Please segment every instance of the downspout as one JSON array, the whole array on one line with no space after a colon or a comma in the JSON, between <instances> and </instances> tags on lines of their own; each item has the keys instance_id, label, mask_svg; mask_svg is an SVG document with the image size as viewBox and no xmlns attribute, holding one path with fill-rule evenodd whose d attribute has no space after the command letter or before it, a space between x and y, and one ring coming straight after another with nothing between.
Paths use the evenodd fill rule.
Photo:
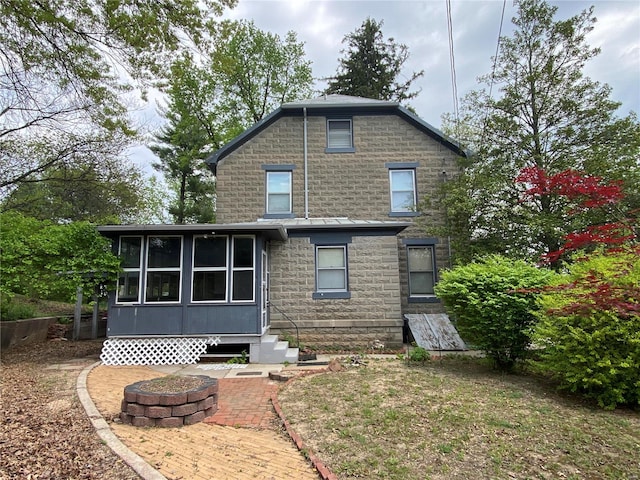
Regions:
<instances>
[{"instance_id":1,"label":"downspout","mask_svg":"<svg viewBox=\"0 0 640 480\"><path fill-rule=\"evenodd\" d=\"M305 199L304 218L307 219L309 218L309 210L308 187L308 159L307 136L307 111L306 107L303 107L303 139L304 161L304 193Z\"/></svg>"}]
</instances>

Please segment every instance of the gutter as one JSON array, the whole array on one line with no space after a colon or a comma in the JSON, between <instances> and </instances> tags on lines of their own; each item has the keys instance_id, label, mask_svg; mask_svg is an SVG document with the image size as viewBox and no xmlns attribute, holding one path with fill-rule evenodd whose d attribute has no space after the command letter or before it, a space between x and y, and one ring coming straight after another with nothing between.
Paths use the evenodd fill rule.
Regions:
<instances>
[{"instance_id":1,"label":"gutter","mask_svg":"<svg viewBox=\"0 0 640 480\"><path fill-rule=\"evenodd\" d=\"M307 108L303 106L303 134L304 176L304 205L305 203L304 212L304 218L307 219L309 218L309 203L308 176L308 151L307 118Z\"/></svg>"}]
</instances>

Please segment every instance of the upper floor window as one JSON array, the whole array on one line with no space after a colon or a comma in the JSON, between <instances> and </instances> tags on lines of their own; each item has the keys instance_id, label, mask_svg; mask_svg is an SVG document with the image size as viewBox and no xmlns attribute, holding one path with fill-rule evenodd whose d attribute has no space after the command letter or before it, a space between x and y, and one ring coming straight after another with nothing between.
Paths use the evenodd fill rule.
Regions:
<instances>
[{"instance_id":1,"label":"upper floor window","mask_svg":"<svg viewBox=\"0 0 640 480\"><path fill-rule=\"evenodd\" d=\"M148 236L147 257L147 270L145 302L180 302L180 292L182 261L182 237L178 236Z\"/></svg>"},{"instance_id":2,"label":"upper floor window","mask_svg":"<svg viewBox=\"0 0 640 480\"><path fill-rule=\"evenodd\" d=\"M116 302L121 303L140 303L140 280L142 252L142 237L136 236L121 236L119 244L119 256L121 260L122 271L119 276L116 292Z\"/></svg>"},{"instance_id":3,"label":"upper floor window","mask_svg":"<svg viewBox=\"0 0 640 480\"><path fill-rule=\"evenodd\" d=\"M288 171L286 172L267 172L267 205L266 212L270 214L286 214L291 213L292 207L291 197L292 177L292 172Z\"/></svg>"},{"instance_id":4,"label":"upper floor window","mask_svg":"<svg viewBox=\"0 0 640 480\"><path fill-rule=\"evenodd\" d=\"M327 119L327 152L354 152L353 133L353 124L351 119Z\"/></svg>"},{"instance_id":5,"label":"upper floor window","mask_svg":"<svg viewBox=\"0 0 640 480\"><path fill-rule=\"evenodd\" d=\"M262 169L266 171L265 192L266 190L265 207L265 218L286 218L293 217L292 180L295 165L267 165L262 165Z\"/></svg>"},{"instance_id":6,"label":"upper floor window","mask_svg":"<svg viewBox=\"0 0 640 480\"><path fill-rule=\"evenodd\" d=\"M415 212L416 202L415 169L399 169L389 171L390 179L390 187L391 213L410 212Z\"/></svg>"}]
</instances>

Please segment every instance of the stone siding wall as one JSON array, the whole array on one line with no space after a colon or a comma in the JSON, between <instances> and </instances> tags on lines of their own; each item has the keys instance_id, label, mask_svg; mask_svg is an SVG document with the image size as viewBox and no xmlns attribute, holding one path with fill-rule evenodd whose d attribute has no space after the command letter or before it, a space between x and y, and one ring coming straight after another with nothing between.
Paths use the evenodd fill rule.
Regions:
<instances>
[{"instance_id":1,"label":"stone siding wall","mask_svg":"<svg viewBox=\"0 0 640 480\"><path fill-rule=\"evenodd\" d=\"M347 335L358 339L369 334L398 338L405 313L433 313L442 311L441 303L409 303L406 251L401 238L422 238L435 236L428 229L445 222L444 214L434 204L419 221L396 237L360 237L349 245L349 270L352 298L348 300L313 300L311 296L315 288L314 246L306 239L292 238L285 244L272 244L271 301L301 326L314 344L322 340L333 342ZM390 217L389 162L417 162L416 179L418 200L434 198L440 185L457 173L456 154L397 115L353 116L355 153L326 153L326 116L312 116L308 117L307 136L309 203L309 218L344 217L354 220L415 221L416 216ZM305 218L303 117L282 117L228 156L218 166L217 190L218 222L225 223L255 221L265 214L265 173L262 164L293 164L293 212L297 218ZM436 264L439 269L450 265L447 239L439 239L436 249ZM288 323L274 309L272 319L273 329L285 328Z\"/></svg>"},{"instance_id":2,"label":"stone siding wall","mask_svg":"<svg viewBox=\"0 0 640 480\"><path fill-rule=\"evenodd\" d=\"M401 344L402 321L399 288L397 242L394 236L354 237L348 247L348 274L350 299L312 299L315 288L315 246L306 238L291 238L287 243L277 242L271 245L271 303L285 314L299 326L302 341L316 345L359 345L363 341L378 339L384 343ZM292 326L274 307L271 311L271 321L273 330L290 331ZM367 336L361 337L365 331Z\"/></svg>"}]
</instances>

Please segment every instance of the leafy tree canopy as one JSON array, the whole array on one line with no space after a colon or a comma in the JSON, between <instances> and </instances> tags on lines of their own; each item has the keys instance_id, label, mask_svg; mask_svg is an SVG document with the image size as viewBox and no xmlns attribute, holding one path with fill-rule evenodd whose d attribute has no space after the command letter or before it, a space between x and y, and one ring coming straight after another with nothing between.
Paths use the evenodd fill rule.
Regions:
<instances>
[{"instance_id":1,"label":"leafy tree canopy","mask_svg":"<svg viewBox=\"0 0 640 480\"><path fill-rule=\"evenodd\" d=\"M22 294L30 297L61 301L70 301L74 299L77 287L82 286L84 295L90 296L94 291L95 286L102 282L115 280L120 269L120 260L112 253L110 241L98 233L93 225L87 222L74 222L63 226L25 216L16 212L0 213L0 222L3 227L0 231L0 291L5 294ZM95 272L96 276L88 276L88 272Z\"/></svg>"},{"instance_id":2,"label":"leafy tree canopy","mask_svg":"<svg viewBox=\"0 0 640 480\"><path fill-rule=\"evenodd\" d=\"M252 21L225 22L216 37L216 49L211 58L211 73L220 87L220 106L225 109L223 114L235 116L240 124L245 128L258 121L284 103L305 98L311 95L313 79L310 61L305 59L304 42L298 42L296 33L290 30L282 40L279 35L259 30Z\"/></svg>"},{"instance_id":3,"label":"leafy tree canopy","mask_svg":"<svg viewBox=\"0 0 640 480\"><path fill-rule=\"evenodd\" d=\"M463 167L463 174L447 187L451 196L446 201L451 225L457 228L453 235L468 235L476 251L503 252L511 255L533 257L558 250L566 234L577 229L568 216L563 202L555 202L552 197L543 196L532 202L522 203L522 193L528 186L514 181L523 168L538 168L551 176L570 169L586 175L596 175L605 182L620 181L625 197L618 211L609 210L609 218L599 217L598 221L609 222L640 206L640 166L637 160L640 154L640 124L634 112L622 119L615 115L620 104L610 99L611 88L585 77L583 71L587 62L600 52L586 45L586 35L592 30L595 19L592 7L566 20L555 20L556 8L541 0L521 0L514 20L515 31L512 37L502 37L494 75L488 75L482 79L488 88L472 92L463 102L463 130L450 123L444 130L450 133L462 132L466 145L476 153ZM498 92L497 99L488 95L491 84ZM596 223L594 217L586 223Z\"/></svg>"},{"instance_id":4,"label":"leafy tree canopy","mask_svg":"<svg viewBox=\"0 0 640 480\"><path fill-rule=\"evenodd\" d=\"M93 0L46 0L35 2L24 0L1 0L0 5L0 155L0 187L6 192L22 180L34 181L33 176L72 156L80 157L87 143L109 143L117 135L119 144L134 133L126 113L131 98L126 94L136 88L144 88L158 79L164 67L177 52L191 45L206 41L215 19L226 6L235 6L235 0L182 0L175 2L150 2L134 0L100 2Z\"/></svg>"},{"instance_id":5,"label":"leafy tree canopy","mask_svg":"<svg viewBox=\"0 0 640 480\"><path fill-rule=\"evenodd\" d=\"M204 161L211 153L283 103L301 98L311 93L312 80L310 62L305 59L303 43L299 43L294 32L289 32L284 40L278 36L258 29L252 22L224 22L214 39L215 48L208 57L199 58L186 54L172 64L170 76L164 90L167 96L167 106L160 111L168 122L155 137L156 142L149 147L161 159L153 166L164 175L176 196L169 207L170 213L176 223L213 222L215 218L214 180Z\"/></svg>"},{"instance_id":6,"label":"leafy tree canopy","mask_svg":"<svg viewBox=\"0 0 640 480\"><path fill-rule=\"evenodd\" d=\"M413 72L406 81L401 80L402 71L405 63L409 57L408 47L403 44L397 44L393 38L384 39L382 31L383 22L367 18L359 28L344 37L343 42L347 47L340 52L344 55L339 61L339 66L335 76L329 79L329 83L325 93L330 94L341 94L383 100L403 102L416 96L420 91L410 91L412 83L423 75L425 71Z\"/></svg>"}]
</instances>

